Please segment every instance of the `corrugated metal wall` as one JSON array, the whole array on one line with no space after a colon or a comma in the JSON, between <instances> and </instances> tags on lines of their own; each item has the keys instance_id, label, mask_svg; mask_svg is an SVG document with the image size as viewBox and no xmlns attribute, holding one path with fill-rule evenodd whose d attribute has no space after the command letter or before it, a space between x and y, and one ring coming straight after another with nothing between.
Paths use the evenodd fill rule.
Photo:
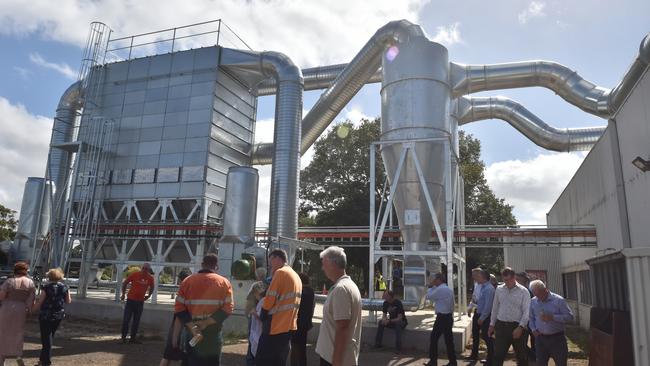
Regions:
<instances>
[{"instance_id":1,"label":"corrugated metal wall","mask_svg":"<svg viewBox=\"0 0 650 366\"><path fill-rule=\"evenodd\" d=\"M650 318L648 301L650 298L650 287L647 280L650 279L650 248L643 248L641 249L628 249L624 251L627 261L627 272L631 315L635 357L636 365L650 365Z\"/></svg>"},{"instance_id":2,"label":"corrugated metal wall","mask_svg":"<svg viewBox=\"0 0 650 366\"><path fill-rule=\"evenodd\" d=\"M562 294L562 285L560 253L560 248L540 247L542 248L508 248L504 249L504 253L505 265L511 267L517 272L531 270L541 270L547 272L547 284L550 290L558 294Z\"/></svg>"}]
</instances>

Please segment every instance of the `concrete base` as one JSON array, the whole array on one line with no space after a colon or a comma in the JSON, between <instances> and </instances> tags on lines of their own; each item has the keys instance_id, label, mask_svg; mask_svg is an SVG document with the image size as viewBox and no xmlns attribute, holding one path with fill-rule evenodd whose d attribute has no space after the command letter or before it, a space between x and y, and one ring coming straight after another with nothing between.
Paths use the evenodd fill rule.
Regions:
<instances>
[{"instance_id":1,"label":"concrete base","mask_svg":"<svg viewBox=\"0 0 650 366\"><path fill-rule=\"evenodd\" d=\"M114 295L106 291L89 291L87 299L75 299L65 308L72 317L118 323L122 322L124 304L110 300ZM169 294L160 294L157 304L145 303L144 310L140 323L141 334L163 338L167 336L173 317L173 300ZM428 352L431 332L435 318L435 312L426 309L415 312L406 313L409 324L403 334L403 344L405 349L413 349ZM471 336L471 318L463 315L455 318L454 327L454 344L456 353L462 353ZM233 315L228 318L224 323L223 329L225 334L233 334L245 336L247 332L248 320L244 315L242 310L236 309ZM362 334L362 343L373 346L376 335L377 322L370 312L363 311L364 322ZM322 304L316 304L313 321L314 327L309 333L308 338L309 342L315 343L318 337L320 325L322 320ZM387 328L384 333L384 346L388 348L395 347L394 332ZM446 352L443 336L439 340L439 354Z\"/></svg>"}]
</instances>

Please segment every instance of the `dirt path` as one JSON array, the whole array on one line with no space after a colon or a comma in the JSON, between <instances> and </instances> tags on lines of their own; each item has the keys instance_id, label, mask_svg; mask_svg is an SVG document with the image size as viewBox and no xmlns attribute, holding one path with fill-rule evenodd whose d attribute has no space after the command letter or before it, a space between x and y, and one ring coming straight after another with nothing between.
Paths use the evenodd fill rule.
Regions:
<instances>
[{"instance_id":1,"label":"dirt path","mask_svg":"<svg viewBox=\"0 0 650 366\"><path fill-rule=\"evenodd\" d=\"M153 335L146 336L141 345L120 344L119 339L119 330L116 324L105 324L89 321L73 319L67 319L62 325L56 336L53 354L53 365L80 366L154 366L159 364L164 347L164 341L161 337ZM428 360L425 354L413 351L400 355L396 355L388 350L377 351L363 348L360 360L360 365L370 365L374 366L387 365L396 366L421 365ZM37 322L31 320L28 325L24 356L27 365L35 365L38 360L40 348L40 341ZM247 347L246 342L238 342L224 347L224 352L222 358L222 366L236 366L243 365ZM309 349L310 364L318 366L318 358L311 345ZM588 364L586 360L569 361L569 365L584 366ZM460 360L459 365L475 365ZM16 361L10 360L5 365L14 365ZM514 366L515 362L506 362L507 366Z\"/></svg>"}]
</instances>

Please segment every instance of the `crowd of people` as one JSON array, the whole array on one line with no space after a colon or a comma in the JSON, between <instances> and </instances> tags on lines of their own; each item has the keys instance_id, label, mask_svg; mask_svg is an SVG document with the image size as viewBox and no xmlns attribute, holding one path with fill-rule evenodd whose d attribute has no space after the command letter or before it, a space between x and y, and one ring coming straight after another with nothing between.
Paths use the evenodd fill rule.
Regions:
<instances>
[{"instance_id":1,"label":"crowd of people","mask_svg":"<svg viewBox=\"0 0 650 366\"><path fill-rule=\"evenodd\" d=\"M531 281L526 273L516 273L506 266L500 273L503 284L498 285L495 276L482 268L472 269L474 287L468 312L472 314L472 352L465 360L476 362L479 358L479 344L483 339L487 350L484 365L502 365L512 345L519 366L526 366L532 358L538 366L546 366L551 358L560 366L567 365L568 348L564 333L566 324L574 319L570 308L562 297L550 291L542 280ZM246 299L245 314L248 319L248 347L246 366L264 366L307 365L306 345L315 307L315 295L308 275L296 272L289 264L286 251L275 249L268 254L269 274L265 268L256 268L256 280L249 289ZM228 279L218 274L218 256L209 253L203 258L200 271L194 274L183 271L179 276L180 286L175 298L173 318L160 366L166 366L177 360L188 366L220 365L223 342L223 322L234 312L233 289ZM14 276L0 286L0 366L8 358L16 358L19 365L23 365L22 353L25 322L29 314L38 313L42 346L38 365L51 365L52 339L65 316L65 305L71 302L70 294L63 280L63 273L58 267L47 272L47 284L43 285L37 298L34 282L27 276L28 265L21 262L14 266ZM322 271L332 283L323 306L323 314L315 348L322 365L358 366L362 328L362 301L359 289L346 272L347 258L343 248L332 246L320 252ZM449 365L458 365L452 331L454 320L454 294L442 273L433 273L429 279L429 289L425 297L434 305L436 315L430 336L428 366L438 365L438 339L443 336ZM129 275L123 283L121 299L126 299L120 343L139 343L137 334L144 303L151 295L155 283L146 262L140 270ZM383 305L375 338L375 347L381 347L385 328L395 331L395 352L402 352L402 336L408 323L403 304L394 291L388 290L379 274L377 286L383 290Z\"/></svg>"}]
</instances>

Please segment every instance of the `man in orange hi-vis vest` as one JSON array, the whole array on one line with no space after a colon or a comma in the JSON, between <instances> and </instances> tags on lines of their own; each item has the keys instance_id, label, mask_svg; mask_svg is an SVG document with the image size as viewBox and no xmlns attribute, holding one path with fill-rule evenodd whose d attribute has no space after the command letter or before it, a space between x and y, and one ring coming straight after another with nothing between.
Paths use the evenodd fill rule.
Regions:
<instances>
[{"instance_id":1,"label":"man in orange hi-vis vest","mask_svg":"<svg viewBox=\"0 0 650 366\"><path fill-rule=\"evenodd\" d=\"M190 319L188 327L201 332L203 339L193 346L190 344L188 355L188 366L219 366L223 341L222 334L222 322L233 312L233 293L231 284L226 278L217 274L218 258L215 254L208 254L203 258L201 271L190 276L183 281L176 297L174 310L179 319Z\"/></svg>"},{"instance_id":2,"label":"man in orange hi-vis vest","mask_svg":"<svg viewBox=\"0 0 650 366\"><path fill-rule=\"evenodd\" d=\"M270 251L269 258L272 274L272 280L264 298L260 317L263 322L263 328L255 358L256 365L265 366L285 366L290 348L291 333L297 329L297 317L300 304L300 298L302 290L302 283L298 275L287 263L287 255L285 251L280 249Z\"/></svg>"}]
</instances>

